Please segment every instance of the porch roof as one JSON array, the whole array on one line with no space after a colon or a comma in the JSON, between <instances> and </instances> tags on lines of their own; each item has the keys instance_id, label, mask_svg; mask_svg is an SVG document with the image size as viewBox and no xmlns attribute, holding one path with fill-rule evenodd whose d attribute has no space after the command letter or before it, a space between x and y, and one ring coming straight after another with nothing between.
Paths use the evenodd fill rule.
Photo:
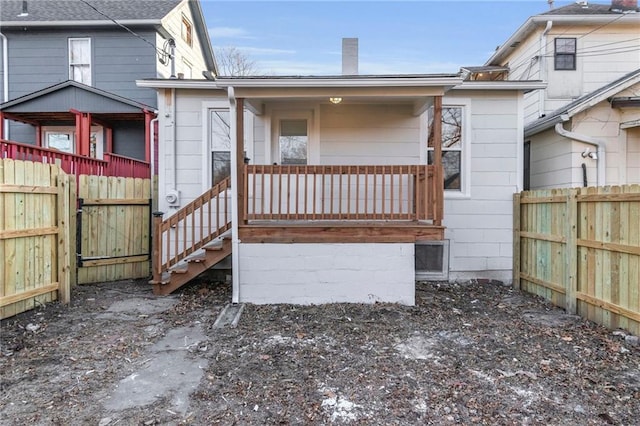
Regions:
<instances>
[{"instance_id":1,"label":"porch roof","mask_svg":"<svg viewBox=\"0 0 640 426\"><path fill-rule=\"evenodd\" d=\"M97 118L107 121L144 121L144 111L154 111L153 107L89 86L74 81L68 80L1 104L0 108L7 118L28 123L71 122L75 121L75 115L71 109L91 113Z\"/></svg>"}]
</instances>

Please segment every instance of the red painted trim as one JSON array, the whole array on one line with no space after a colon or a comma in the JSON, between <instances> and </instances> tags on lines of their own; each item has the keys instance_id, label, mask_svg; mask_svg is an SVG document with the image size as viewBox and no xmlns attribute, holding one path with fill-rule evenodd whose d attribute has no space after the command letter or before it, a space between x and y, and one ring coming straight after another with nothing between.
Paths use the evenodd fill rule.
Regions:
<instances>
[{"instance_id":1,"label":"red painted trim","mask_svg":"<svg viewBox=\"0 0 640 426\"><path fill-rule=\"evenodd\" d=\"M151 161L152 144L151 137L151 126L152 121L155 117L155 114L147 110L144 110L145 120L145 161L150 163Z\"/></svg>"}]
</instances>

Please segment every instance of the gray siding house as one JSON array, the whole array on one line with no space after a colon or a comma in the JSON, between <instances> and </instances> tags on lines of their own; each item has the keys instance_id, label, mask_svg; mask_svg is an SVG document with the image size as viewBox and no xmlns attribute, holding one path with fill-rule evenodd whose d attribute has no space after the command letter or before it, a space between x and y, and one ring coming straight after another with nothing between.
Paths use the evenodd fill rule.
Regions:
<instances>
[{"instance_id":1,"label":"gray siding house","mask_svg":"<svg viewBox=\"0 0 640 426\"><path fill-rule=\"evenodd\" d=\"M102 159L106 153L113 153L149 162L153 149L151 141L157 98L155 90L136 86L135 79L182 77L197 79L212 79L216 73L215 62L199 0L143 0L129 1L83 0L41 1L0 0L0 78L2 85L0 96L0 139Z\"/></svg>"}]
</instances>

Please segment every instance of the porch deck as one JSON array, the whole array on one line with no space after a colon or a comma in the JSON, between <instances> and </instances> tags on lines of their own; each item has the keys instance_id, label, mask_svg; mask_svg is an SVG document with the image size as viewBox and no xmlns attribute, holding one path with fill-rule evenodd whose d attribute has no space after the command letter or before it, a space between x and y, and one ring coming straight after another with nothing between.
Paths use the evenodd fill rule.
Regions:
<instances>
[{"instance_id":1,"label":"porch deck","mask_svg":"<svg viewBox=\"0 0 640 426\"><path fill-rule=\"evenodd\" d=\"M324 221L320 220L290 221L253 221L239 227L239 238L244 243L371 243L414 242L422 240L443 240L445 227L433 224L427 221L405 221L395 220L373 221Z\"/></svg>"}]
</instances>

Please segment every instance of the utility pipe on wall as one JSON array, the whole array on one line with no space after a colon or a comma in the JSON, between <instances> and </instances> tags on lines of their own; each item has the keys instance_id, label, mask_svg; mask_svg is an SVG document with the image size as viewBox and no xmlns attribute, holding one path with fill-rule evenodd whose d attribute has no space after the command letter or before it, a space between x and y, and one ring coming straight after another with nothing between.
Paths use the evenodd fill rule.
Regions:
<instances>
[{"instance_id":1,"label":"utility pipe on wall","mask_svg":"<svg viewBox=\"0 0 640 426\"><path fill-rule=\"evenodd\" d=\"M230 109L230 125L231 147L230 151L231 172L231 203L232 257L232 303L239 303L239 245L240 241L238 237L238 201L237 194L238 188L237 184L238 182L237 151L235 148L237 145L237 114L242 112L238 112L234 89L231 85L228 89L228 96Z\"/></svg>"},{"instance_id":2,"label":"utility pipe on wall","mask_svg":"<svg viewBox=\"0 0 640 426\"><path fill-rule=\"evenodd\" d=\"M552 28L553 23L550 19L546 24L546 26L540 37L540 52L539 56L540 60L539 62L540 72L540 80L546 81L547 75L547 58L546 60L547 47L546 36ZM538 109L539 113L539 117L545 114L545 90L538 90L538 99L539 105Z\"/></svg>"},{"instance_id":3,"label":"utility pipe on wall","mask_svg":"<svg viewBox=\"0 0 640 426\"><path fill-rule=\"evenodd\" d=\"M2 103L9 101L9 78L8 55L8 39L4 34L0 32L0 37L2 38L3 64L3 94ZM7 119L5 119L4 126L4 135L0 135L7 140L9 139L9 124Z\"/></svg>"},{"instance_id":4,"label":"utility pipe on wall","mask_svg":"<svg viewBox=\"0 0 640 426\"><path fill-rule=\"evenodd\" d=\"M156 130L155 132L156 125L159 121L158 115L158 111L156 109L154 112L156 117L149 122L151 127L150 132L151 155L150 162L150 199L154 200L154 184L155 162L155 152L156 147L155 143L156 135Z\"/></svg>"},{"instance_id":5,"label":"utility pipe on wall","mask_svg":"<svg viewBox=\"0 0 640 426\"><path fill-rule=\"evenodd\" d=\"M588 144L596 148L597 156L595 159L597 167L597 185L602 186L606 184L606 146L605 141L585 135L569 131L564 128L564 122L571 120L567 115L562 115L561 118L563 121L555 125L555 129L556 133L566 138Z\"/></svg>"}]
</instances>

